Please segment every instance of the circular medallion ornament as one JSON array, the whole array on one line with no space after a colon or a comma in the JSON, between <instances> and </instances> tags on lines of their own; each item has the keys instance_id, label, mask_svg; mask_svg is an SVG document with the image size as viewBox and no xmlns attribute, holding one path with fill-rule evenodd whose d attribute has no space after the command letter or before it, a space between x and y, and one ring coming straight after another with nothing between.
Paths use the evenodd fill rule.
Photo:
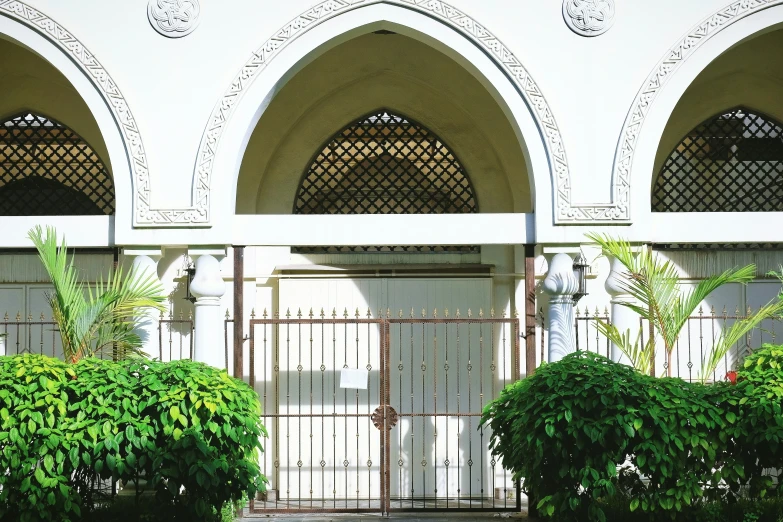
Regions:
<instances>
[{"instance_id":1,"label":"circular medallion ornament","mask_svg":"<svg viewBox=\"0 0 783 522\"><path fill-rule=\"evenodd\" d=\"M589 37L601 35L611 27L614 20L615 10L615 5L614 0L564 0L562 9L564 20L571 30L580 35Z\"/></svg>"},{"instance_id":2,"label":"circular medallion ornament","mask_svg":"<svg viewBox=\"0 0 783 522\"><path fill-rule=\"evenodd\" d=\"M177 38L185 36L191 33L198 25L200 10L199 0L150 0L148 4L148 19L153 28L159 33L164 36L172 38Z\"/></svg>"}]
</instances>

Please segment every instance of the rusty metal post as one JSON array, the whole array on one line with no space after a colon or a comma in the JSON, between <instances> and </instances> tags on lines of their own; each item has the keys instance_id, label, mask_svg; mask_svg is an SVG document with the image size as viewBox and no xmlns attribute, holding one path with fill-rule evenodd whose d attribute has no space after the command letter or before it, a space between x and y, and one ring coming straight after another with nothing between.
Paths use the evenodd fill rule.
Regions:
<instances>
[{"instance_id":1,"label":"rusty metal post","mask_svg":"<svg viewBox=\"0 0 783 522\"><path fill-rule=\"evenodd\" d=\"M241 379L243 374L243 352L244 332L243 328L244 322L243 292L244 274L244 246L233 246L234 262L233 272L234 298L234 330L233 373L234 377Z\"/></svg>"},{"instance_id":2,"label":"rusty metal post","mask_svg":"<svg viewBox=\"0 0 783 522\"><path fill-rule=\"evenodd\" d=\"M534 373L536 366L536 308L535 304L536 300L535 289L535 245L531 244L524 245L525 253L525 318L526 362L526 375L529 376Z\"/></svg>"}]
</instances>

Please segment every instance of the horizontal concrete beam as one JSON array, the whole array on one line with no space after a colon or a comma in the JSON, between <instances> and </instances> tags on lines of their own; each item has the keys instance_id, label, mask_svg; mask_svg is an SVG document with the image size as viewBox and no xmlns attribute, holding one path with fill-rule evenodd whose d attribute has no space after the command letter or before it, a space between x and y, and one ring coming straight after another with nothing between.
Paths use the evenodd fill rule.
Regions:
<instances>
[{"instance_id":1,"label":"horizontal concrete beam","mask_svg":"<svg viewBox=\"0 0 783 522\"><path fill-rule=\"evenodd\" d=\"M523 244L534 241L534 214L505 213L501 214L476 214L380 215L238 215L234 217L233 243L238 245L257 246L371 245L395 246L400 245L458 245Z\"/></svg>"}]
</instances>

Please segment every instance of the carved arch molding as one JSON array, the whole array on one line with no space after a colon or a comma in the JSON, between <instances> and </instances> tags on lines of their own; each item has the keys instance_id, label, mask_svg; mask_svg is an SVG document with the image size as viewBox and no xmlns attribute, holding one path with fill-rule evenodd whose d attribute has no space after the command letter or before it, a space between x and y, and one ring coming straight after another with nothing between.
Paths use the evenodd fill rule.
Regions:
<instances>
[{"instance_id":1,"label":"carved arch molding","mask_svg":"<svg viewBox=\"0 0 783 522\"><path fill-rule=\"evenodd\" d=\"M236 76L212 112L199 148L193 191L193 207L188 209L153 209L150 205L150 180L146 155L136 122L124 97L107 71L82 43L62 26L40 11L18 0L0 0L0 14L24 24L48 39L68 55L100 91L118 124L130 158L134 195L134 227L164 227L198 225L208 226L210 222L210 186L215 155L223 131L243 93L272 59L291 42L315 26L350 10L378 3L397 5L423 13L456 30L484 49L515 85L530 108L542 135L551 166L554 185L555 223L618 223L630 221L630 169L635 151L636 139L654 98L678 66L712 36L740 19L774 5L783 4L783 0L737 0L706 18L670 49L645 82L635 101L623 127L613 169L613 202L607 204L575 205L572 201L570 174L561 134L547 102L529 73L511 51L483 26L461 11L440 0L325 0L293 19L258 48Z\"/></svg>"}]
</instances>

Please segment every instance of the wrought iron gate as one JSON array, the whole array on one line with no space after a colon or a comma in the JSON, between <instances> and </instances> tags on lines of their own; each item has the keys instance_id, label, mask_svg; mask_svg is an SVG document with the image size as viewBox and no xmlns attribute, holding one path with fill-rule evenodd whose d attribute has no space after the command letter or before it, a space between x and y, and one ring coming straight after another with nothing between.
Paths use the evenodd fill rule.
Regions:
<instances>
[{"instance_id":1,"label":"wrought iron gate","mask_svg":"<svg viewBox=\"0 0 783 522\"><path fill-rule=\"evenodd\" d=\"M378 512L438 510L520 511L521 505L519 486L487 450L489 434L478 426L482 408L508 383L520 378L519 319L480 314L427 314L390 317L388 311L379 317L344 312L339 318L334 310L330 316L311 313L250 319L248 376L262 400L263 420L270 433L261 468L271 482L269 493L251 502L251 511L259 513L326 512ZM366 371L366 387L341 388L346 371Z\"/></svg>"}]
</instances>

